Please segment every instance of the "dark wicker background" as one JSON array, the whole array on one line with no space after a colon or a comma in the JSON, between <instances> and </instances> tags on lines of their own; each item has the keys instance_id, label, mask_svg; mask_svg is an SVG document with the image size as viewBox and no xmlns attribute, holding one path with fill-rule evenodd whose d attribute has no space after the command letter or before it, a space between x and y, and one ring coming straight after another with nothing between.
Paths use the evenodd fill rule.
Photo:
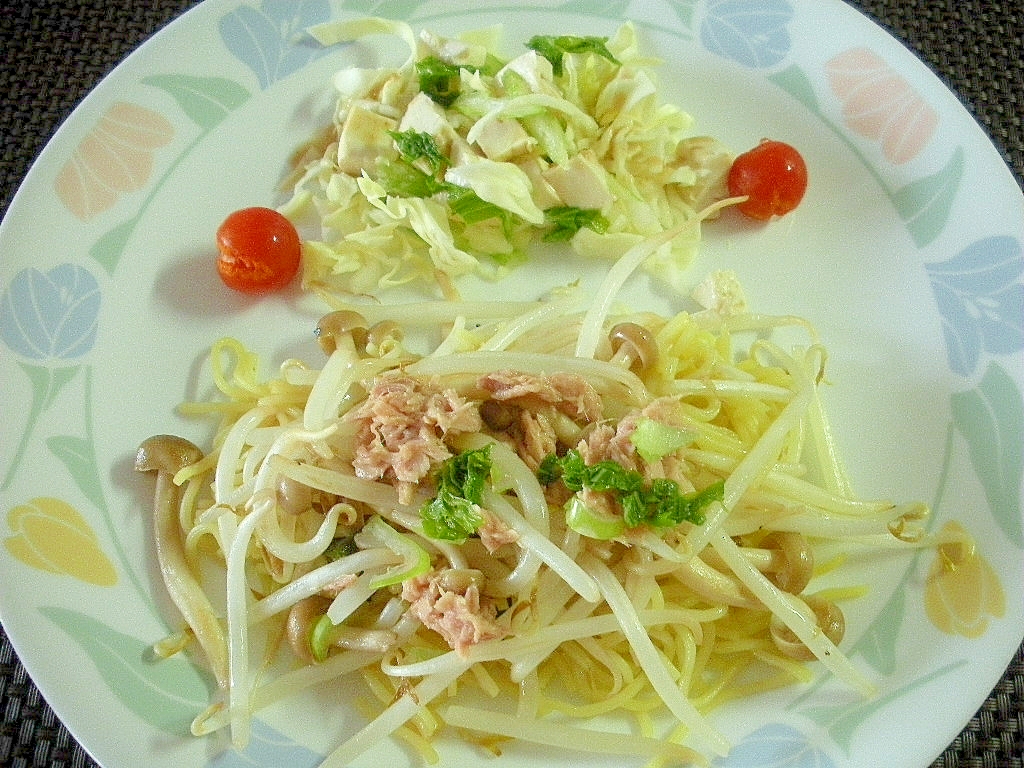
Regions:
<instances>
[{"instance_id":1,"label":"dark wicker background","mask_svg":"<svg viewBox=\"0 0 1024 768\"><path fill-rule=\"evenodd\" d=\"M35 156L82 97L127 54L194 3L187 0L4 0L0 8L0 216L4 212ZM1024 44L1024 1L1015 0L854 0L850 1L921 57L963 102L986 131L1024 188ZM75 767L96 766L51 711L21 665L5 634L0 629L0 766L12 768ZM1024 768L1024 646L974 718L931 768Z\"/></svg>"}]
</instances>

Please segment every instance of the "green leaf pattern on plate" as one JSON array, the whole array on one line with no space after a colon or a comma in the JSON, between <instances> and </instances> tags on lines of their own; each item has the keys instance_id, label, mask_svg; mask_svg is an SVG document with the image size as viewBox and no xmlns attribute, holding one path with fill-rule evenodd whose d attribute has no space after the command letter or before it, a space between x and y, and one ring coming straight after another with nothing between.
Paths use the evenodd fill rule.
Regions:
<instances>
[{"instance_id":1,"label":"green leaf pattern on plate","mask_svg":"<svg viewBox=\"0 0 1024 768\"><path fill-rule=\"evenodd\" d=\"M800 711L802 715L824 727L831 739L849 754L854 736L859 727L872 716L894 701L906 696L911 691L946 675L967 663L965 659L949 664L926 674L905 685L890 690L884 695L852 705L847 701L833 705L807 707Z\"/></svg>"},{"instance_id":2,"label":"green leaf pattern on plate","mask_svg":"<svg viewBox=\"0 0 1024 768\"><path fill-rule=\"evenodd\" d=\"M935 173L912 182L890 194L897 211L917 245L922 246L929 244L939 236L947 223L965 168L965 156L963 148L958 145L944 167Z\"/></svg>"},{"instance_id":3,"label":"green leaf pattern on plate","mask_svg":"<svg viewBox=\"0 0 1024 768\"><path fill-rule=\"evenodd\" d=\"M89 255L102 266L106 269L108 273L113 274L141 217L143 210L140 210L138 214L111 229L99 238L89 250Z\"/></svg>"},{"instance_id":4,"label":"green leaf pattern on plate","mask_svg":"<svg viewBox=\"0 0 1024 768\"><path fill-rule=\"evenodd\" d=\"M1024 470L1024 402L1010 375L998 364L991 362L977 388L953 395L951 399L954 423L967 444L972 465L983 487L989 507L997 522L1010 541L1020 548L1024 548L1024 533L1022 529L1021 489Z\"/></svg>"},{"instance_id":5,"label":"green leaf pattern on plate","mask_svg":"<svg viewBox=\"0 0 1024 768\"><path fill-rule=\"evenodd\" d=\"M861 656L872 668L885 675L892 675L897 669L897 656L896 645L904 617L905 605L904 579L897 587L888 601L850 652Z\"/></svg>"},{"instance_id":6,"label":"green leaf pattern on plate","mask_svg":"<svg viewBox=\"0 0 1024 768\"><path fill-rule=\"evenodd\" d=\"M558 6L557 10L567 13L577 12L598 17L617 19L625 18L629 4L628 0L599 0L595 3L591 0L570 0ZM686 3L672 3L673 8L678 14L685 11Z\"/></svg>"},{"instance_id":7,"label":"green leaf pattern on plate","mask_svg":"<svg viewBox=\"0 0 1024 768\"><path fill-rule=\"evenodd\" d=\"M150 643L125 633L81 612L53 606L42 606L38 610L79 645L96 667L100 675L123 706L158 731L190 739L191 724L197 714L205 710L216 684L211 674L195 666L182 654L164 659L155 656ZM256 719L253 723L253 737L244 751L238 752L228 746L208 764L213 768L316 768L325 758Z\"/></svg>"},{"instance_id":8,"label":"green leaf pattern on plate","mask_svg":"<svg viewBox=\"0 0 1024 768\"><path fill-rule=\"evenodd\" d=\"M697 10L698 0L675 0L669 4L676 16L682 24L685 29L690 30L692 29ZM621 17L625 15L624 9L617 17ZM628 6L628 3L623 4Z\"/></svg>"},{"instance_id":9,"label":"green leaf pattern on plate","mask_svg":"<svg viewBox=\"0 0 1024 768\"><path fill-rule=\"evenodd\" d=\"M198 77L180 74L150 76L142 79L141 83L158 88L169 94L188 117L206 133L218 126L231 112L239 107L249 99L250 93L238 83L229 79L220 77Z\"/></svg>"},{"instance_id":10,"label":"green leaf pattern on plate","mask_svg":"<svg viewBox=\"0 0 1024 768\"><path fill-rule=\"evenodd\" d=\"M150 644L114 629L96 619L79 612L53 606L43 606L38 610L79 644L96 666L101 675L120 702L143 720L161 731L187 737L194 716L206 707L214 684L211 678L182 657L154 659Z\"/></svg>"},{"instance_id":11,"label":"green leaf pattern on plate","mask_svg":"<svg viewBox=\"0 0 1024 768\"><path fill-rule=\"evenodd\" d=\"M1 488L7 488L19 468L40 416L49 409L61 391L74 377L80 366L56 367L28 364L19 362L19 366L27 375L31 383L32 399L27 418L27 422L23 428L13 459L5 474Z\"/></svg>"},{"instance_id":12,"label":"green leaf pattern on plate","mask_svg":"<svg viewBox=\"0 0 1024 768\"><path fill-rule=\"evenodd\" d=\"M101 486L97 482L99 475L95 452L91 440L84 437L73 435L55 435L47 438L46 443L51 452L61 461L68 470L72 478L92 504L101 508L106 506Z\"/></svg>"}]
</instances>

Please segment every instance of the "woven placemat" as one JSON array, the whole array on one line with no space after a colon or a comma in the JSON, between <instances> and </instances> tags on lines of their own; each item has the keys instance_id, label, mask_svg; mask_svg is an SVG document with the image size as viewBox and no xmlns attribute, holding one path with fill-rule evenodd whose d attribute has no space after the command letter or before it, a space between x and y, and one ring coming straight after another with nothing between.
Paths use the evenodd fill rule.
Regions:
<instances>
[{"instance_id":1,"label":"woven placemat","mask_svg":"<svg viewBox=\"0 0 1024 768\"><path fill-rule=\"evenodd\" d=\"M123 58L146 39L195 3L188 0L36 0L26 3L4 0L0 13L0 214L4 213L16 189L48 139L86 93ZM1024 4L1019 0L853 0L851 2L919 55L958 96L987 132L1020 184L1024 188L1024 59ZM21 665L6 635L0 628L0 766L7 768L90 768L96 765L57 719ZM1024 768L1024 645L981 708L931 768Z\"/></svg>"}]
</instances>

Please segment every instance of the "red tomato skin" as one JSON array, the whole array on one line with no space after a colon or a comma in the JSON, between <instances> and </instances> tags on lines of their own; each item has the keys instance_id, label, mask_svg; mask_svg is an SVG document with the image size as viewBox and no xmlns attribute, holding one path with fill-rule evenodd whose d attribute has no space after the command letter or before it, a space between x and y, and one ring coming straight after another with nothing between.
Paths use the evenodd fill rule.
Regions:
<instances>
[{"instance_id":1,"label":"red tomato skin","mask_svg":"<svg viewBox=\"0 0 1024 768\"><path fill-rule=\"evenodd\" d=\"M726 178L730 196L748 196L748 200L737 205L737 209L750 218L763 221L789 213L799 205L807 188L808 178L807 168L803 158L795 148L783 142L765 139L752 149L736 157Z\"/></svg>"},{"instance_id":2,"label":"red tomato skin","mask_svg":"<svg viewBox=\"0 0 1024 768\"><path fill-rule=\"evenodd\" d=\"M261 295L286 287L297 274L301 259L301 241L295 228L289 220L274 209L256 206L242 209L229 214L217 230L216 237L218 250L217 271L224 284L235 290L252 295Z\"/></svg>"}]
</instances>

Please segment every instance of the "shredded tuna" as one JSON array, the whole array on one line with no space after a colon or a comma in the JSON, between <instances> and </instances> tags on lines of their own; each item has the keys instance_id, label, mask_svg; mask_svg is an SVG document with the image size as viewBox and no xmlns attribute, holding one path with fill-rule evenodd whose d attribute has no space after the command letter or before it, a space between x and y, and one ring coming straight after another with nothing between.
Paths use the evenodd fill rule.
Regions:
<instances>
[{"instance_id":1,"label":"shredded tuna","mask_svg":"<svg viewBox=\"0 0 1024 768\"><path fill-rule=\"evenodd\" d=\"M348 418L358 423L354 452L353 467L357 476L376 480L387 479L397 481L403 503L410 500L413 487L426 476L434 465L452 456L444 441L447 435L479 431L482 425L477 408L453 390L440 388L404 374L393 374L375 380L369 390L367 399L350 413Z\"/></svg>"},{"instance_id":2,"label":"shredded tuna","mask_svg":"<svg viewBox=\"0 0 1024 768\"><path fill-rule=\"evenodd\" d=\"M435 572L408 580L403 583L402 598L410 603L410 609L424 626L440 634L451 648L461 655L465 655L469 648L482 641L505 636L509 631L496 620L496 609L492 599L482 598L476 584L469 585L462 593L444 589L439 582L439 574Z\"/></svg>"},{"instance_id":3,"label":"shredded tuna","mask_svg":"<svg viewBox=\"0 0 1024 768\"><path fill-rule=\"evenodd\" d=\"M628 416L615 425L601 424L593 428L584 440L580 441L578 449L586 464L591 465L607 460L614 461L629 469L638 469L638 459L634 446L630 438L636 426L636 419Z\"/></svg>"},{"instance_id":4,"label":"shredded tuna","mask_svg":"<svg viewBox=\"0 0 1024 768\"><path fill-rule=\"evenodd\" d=\"M640 419L647 418L672 426L679 426L679 404L675 398L666 397L654 400L641 410L630 412L614 425L600 424L592 429L585 440L581 441L578 448L585 462L591 465L606 460L614 461L629 469L642 471L649 476L663 476L667 470L658 461L658 466L646 467L636 453L631 437Z\"/></svg>"},{"instance_id":5,"label":"shredded tuna","mask_svg":"<svg viewBox=\"0 0 1024 768\"><path fill-rule=\"evenodd\" d=\"M589 422L600 420L602 413L602 404L598 392L581 377L574 374L556 373L544 376L514 371L499 371L485 375L478 380L478 386L490 394L493 399L501 401L513 401L525 408L536 409L544 405L552 405L573 418Z\"/></svg>"},{"instance_id":6,"label":"shredded tuna","mask_svg":"<svg viewBox=\"0 0 1024 768\"><path fill-rule=\"evenodd\" d=\"M621 516L623 511L616 501L612 493L605 491L597 491L586 488L580 491L580 497L584 505L589 509L594 511L597 515L606 517Z\"/></svg>"},{"instance_id":7,"label":"shredded tuna","mask_svg":"<svg viewBox=\"0 0 1024 768\"><path fill-rule=\"evenodd\" d=\"M520 537L518 533L493 514L485 512L483 516L485 521L478 527L477 532L481 542L491 555L504 545L518 542Z\"/></svg>"},{"instance_id":8,"label":"shredded tuna","mask_svg":"<svg viewBox=\"0 0 1024 768\"><path fill-rule=\"evenodd\" d=\"M660 422L670 426L679 427L685 426L679 399L670 396L658 398L652 401L641 410L641 416Z\"/></svg>"},{"instance_id":9,"label":"shredded tuna","mask_svg":"<svg viewBox=\"0 0 1024 768\"><path fill-rule=\"evenodd\" d=\"M335 579L324 586L319 593L326 597L334 598L352 584L358 580L356 574L345 574Z\"/></svg>"},{"instance_id":10,"label":"shredded tuna","mask_svg":"<svg viewBox=\"0 0 1024 768\"><path fill-rule=\"evenodd\" d=\"M544 413L535 413L525 410L520 412L519 417L512 432L516 452L532 470L536 471L545 457L555 452L557 445L557 437L550 420Z\"/></svg>"}]
</instances>

